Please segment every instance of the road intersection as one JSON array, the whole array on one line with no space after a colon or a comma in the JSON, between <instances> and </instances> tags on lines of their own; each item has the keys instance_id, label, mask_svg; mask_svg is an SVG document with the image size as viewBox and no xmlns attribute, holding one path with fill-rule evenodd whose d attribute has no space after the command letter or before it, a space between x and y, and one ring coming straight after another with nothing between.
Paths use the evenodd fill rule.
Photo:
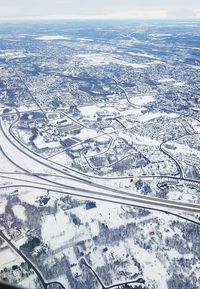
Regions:
<instances>
[{"instance_id":1,"label":"road intersection","mask_svg":"<svg viewBox=\"0 0 200 289\"><path fill-rule=\"evenodd\" d=\"M33 182L40 180L41 181L48 186L48 189L55 188L55 186L63 190L68 190L75 195L87 198L97 198L101 200L117 202L119 203L144 207L162 209L169 211L176 210L183 212L200 213L200 205L198 204L181 202L141 195L123 190L106 186L99 183L91 177L79 175L72 170L64 168L58 163L57 166L50 161L45 159L23 146L13 135L11 130L12 124L8 129L1 120L0 128L1 132L1 149L4 156L23 173L25 173L26 178L25 182L31 175L35 180ZM154 178L162 176L148 176ZM186 181L192 181L191 179Z\"/></svg>"}]
</instances>

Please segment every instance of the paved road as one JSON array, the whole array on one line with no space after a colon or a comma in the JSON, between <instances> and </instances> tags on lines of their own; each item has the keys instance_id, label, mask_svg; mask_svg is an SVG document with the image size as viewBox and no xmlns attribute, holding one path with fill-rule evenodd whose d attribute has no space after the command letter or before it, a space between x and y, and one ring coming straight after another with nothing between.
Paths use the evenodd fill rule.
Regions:
<instances>
[{"instance_id":1,"label":"paved road","mask_svg":"<svg viewBox=\"0 0 200 289\"><path fill-rule=\"evenodd\" d=\"M27 262L34 271L38 277L42 284L45 289L47 288L47 285L45 280L42 274L38 268L30 261L30 259L25 256L26 255L22 253L11 241L0 229L0 236L9 246L11 248L25 261Z\"/></svg>"},{"instance_id":2,"label":"paved road","mask_svg":"<svg viewBox=\"0 0 200 289\"><path fill-rule=\"evenodd\" d=\"M46 281L38 267L21 251L17 248L13 242L4 234L2 230L0 230L0 236L9 246L13 250L26 262L29 264L30 268L34 271L44 288L44 289L48 289L48 286L52 284L58 284L62 289L66 289L65 288L61 283L56 281L52 281L50 282Z\"/></svg>"},{"instance_id":3,"label":"paved road","mask_svg":"<svg viewBox=\"0 0 200 289\"><path fill-rule=\"evenodd\" d=\"M131 102L128 94L125 88L120 85L119 84L117 80L113 78L112 79L116 84L118 88L122 90L122 91L125 95L126 99L130 106L135 107L133 108L137 108L142 107Z\"/></svg>"},{"instance_id":4,"label":"paved road","mask_svg":"<svg viewBox=\"0 0 200 289\"><path fill-rule=\"evenodd\" d=\"M189 212L200 213L200 205L196 204L186 203L179 202L139 195L125 191L123 191L95 183L88 179L77 177L53 166L49 164L49 162L31 153L23 148L16 142L5 128L0 123L0 128L2 133L1 146L3 150L5 155L9 158L9 152L12 156L12 162L19 168L27 173L31 173L36 176L36 173L39 171L48 174L44 177L37 175L39 179L46 182L53 187L55 186L59 186L63 188L73 190L73 193L79 196L81 195L88 198L95 198L97 197L102 200L107 200L115 202L117 200L123 204L125 202L130 205L139 205L145 207L153 207L164 208L167 210L177 210ZM49 177L48 175L56 174L60 173L58 177ZM63 178L58 179L61 175L62 174Z\"/></svg>"},{"instance_id":5,"label":"paved road","mask_svg":"<svg viewBox=\"0 0 200 289\"><path fill-rule=\"evenodd\" d=\"M85 258L82 258L81 263L82 261L82 264L86 266L93 274L99 283L102 288L103 289L119 288L120 287L126 285L133 284L137 284L138 286L142 284L144 284L144 279L141 277L136 278L138 279L123 282L114 284L107 286L105 285L99 277L98 275L92 267L86 262Z\"/></svg>"},{"instance_id":6,"label":"paved road","mask_svg":"<svg viewBox=\"0 0 200 289\"><path fill-rule=\"evenodd\" d=\"M180 179L183 179L184 176L182 167L181 166L177 160L168 152L163 148L163 144L164 146L165 144L166 143L170 140L165 141L167 142L162 142L159 147L160 151L165 155L168 157L176 164L178 171Z\"/></svg>"},{"instance_id":7,"label":"paved road","mask_svg":"<svg viewBox=\"0 0 200 289\"><path fill-rule=\"evenodd\" d=\"M116 180L131 179L134 177L132 176L126 176L108 177L102 176L90 175L88 174L77 170L57 163L51 160L49 160L50 165L51 163L51 168L54 167L58 167L62 169L63 170L59 170L62 174L63 172L69 176L75 177L77 179L82 180L85 182L87 180L91 180L87 182L91 183L93 181L90 181L95 179L102 180ZM142 178L140 179L145 178L171 179L181 180L198 184L200 184L200 181L197 180L180 177L170 175L142 175L137 177ZM19 144L21 148L24 148L24 151L28 151L33 156L39 157L38 156L38 154L31 150L18 140L14 134L12 133L12 129L18 120L18 117L12 124L9 129L9 131L8 135L11 135L14 140ZM45 166L48 166L48 162L46 161L47 159L40 156L40 160L42 159L44 164L44 162L46 162ZM83 178L79 177L81 176L85 177ZM18 116L19 118L19 113Z\"/></svg>"},{"instance_id":8,"label":"paved road","mask_svg":"<svg viewBox=\"0 0 200 289\"><path fill-rule=\"evenodd\" d=\"M46 113L43 109L42 107L37 100L33 95L25 82L21 76L20 76L15 67L13 67L11 63L10 64L8 60L7 62L7 65L11 68L18 77L20 80L22 84L23 84L31 98L32 98L33 101L44 114L45 118L46 117Z\"/></svg>"},{"instance_id":9,"label":"paved road","mask_svg":"<svg viewBox=\"0 0 200 289\"><path fill-rule=\"evenodd\" d=\"M15 190L17 188L27 188L38 189L42 190L47 189L53 192L72 196L82 198L91 198L98 201L102 201L119 204L122 205L126 205L135 207L140 208L145 208L151 210L157 211L165 214L169 214L182 219L189 222L193 223L200 226L200 222L185 216L181 214L179 214L172 210L167 210L160 208L156 206L154 207L150 206L146 206L142 204L138 204L132 203L127 202L125 198L121 200L115 199L103 199L97 195L92 197L86 195L74 193L73 192L72 190L67 191L66 189L60 188L55 188L51 187L47 188L38 184L31 184L27 185L22 182L18 183L13 184L15 185L4 185L0 187L0 191L3 190L11 189Z\"/></svg>"}]
</instances>

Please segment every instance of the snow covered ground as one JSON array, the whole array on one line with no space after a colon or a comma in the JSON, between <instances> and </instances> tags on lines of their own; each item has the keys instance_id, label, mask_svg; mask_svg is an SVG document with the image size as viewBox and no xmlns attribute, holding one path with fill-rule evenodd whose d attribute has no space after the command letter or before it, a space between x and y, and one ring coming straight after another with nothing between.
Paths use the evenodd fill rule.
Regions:
<instances>
[{"instance_id":1,"label":"snow covered ground","mask_svg":"<svg viewBox=\"0 0 200 289\"><path fill-rule=\"evenodd\" d=\"M56 148L60 147L60 142L58 141L53 141L48 143L44 141L43 137L39 135L38 135L34 141L33 141L36 146L38 149L49 148Z\"/></svg>"},{"instance_id":2,"label":"snow covered ground","mask_svg":"<svg viewBox=\"0 0 200 289\"><path fill-rule=\"evenodd\" d=\"M118 59L114 54L104 53L92 53L88 54L86 53L84 54L77 54L75 58L76 59L79 61L81 66L100 65L104 65L115 64L127 66L137 69L146 68L152 66L150 65L159 64L163 64L164 62L157 60L153 60L152 62L140 63L135 63L123 60L124 59Z\"/></svg>"},{"instance_id":3,"label":"snow covered ground","mask_svg":"<svg viewBox=\"0 0 200 289\"><path fill-rule=\"evenodd\" d=\"M95 105L93 105L89 106L79 107L79 111L80 110L82 115L84 116L82 117L94 118L96 114L99 110L99 107Z\"/></svg>"},{"instance_id":4,"label":"snow covered ground","mask_svg":"<svg viewBox=\"0 0 200 289\"><path fill-rule=\"evenodd\" d=\"M0 269L4 269L4 267L11 267L13 265L20 264L23 260L23 259L8 247L4 249L1 249L0 254L1 258L0 259Z\"/></svg>"},{"instance_id":5,"label":"snow covered ground","mask_svg":"<svg viewBox=\"0 0 200 289\"><path fill-rule=\"evenodd\" d=\"M84 141L91 138L97 137L99 135L95 130L86 128L83 128L80 133L75 136L80 139L82 141Z\"/></svg>"},{"instance_id":6,"label":"snow covered ground","mask_svg":"<svg viewBox=\"0 0 200 289\"><path fill-rule=\"evenodd\" d=\"M142 267L144 276L147 281L148 285L148 288L151 289L155 288L154 286L157 284L163 288L161 289L169 289L167 285L167 274L166 269L153 252L149 252L146 250L133 243L134 242L130 239L127 240L127 245L130 247L132 252L135 257L140 263Z\"/></svg>"},{"instance_id":7,"label":"snow covered ground","mask_svg":"<svg viewBox=\"0 0 200 289\"><path fill-rule=\"evenodd\" d=\"M154 97L151 95L146 95L142 96L135 96L130 98L130 100L133 104L140 105L141 105L141 106L150 102L156 101Z\"/></svg>"},{"instance_id":8,"label":"snow covered ground","mask_svg":"<svg viewBox=\"0 0 200 289\"><path fill-rule=\"evenodd\" d=\"M41 231L42 229L42 235L43 241L49 245L52 250L54 250L63 246L68 242L73 242L73 241L77 242L82 239L87 237L87 231L84 230L84 226L81 230L81 226L76 226L69 218L69 216L62 211L60 211L54 215L48 215L43 217Z\"/></svg>"},{"instance_id":9,"label":"snow covered ground","mask_svg":"<svg viewBox=\"0 0 200 289\"><path fill-rule=\"evenodd\" d=\"M27 218L26 219L25 208L21 205L14 205L12 209L16 217L17 218L18 218L24 222L25 222Z\"/></svg>"},{"instance_id":10,"label":"snow covered ground","mask_svg":"<svg viewBox=\"0 0 200 289\"><path fill-rule=\"evenodd\" d=\"M72 38L61 35L44 35L42 36L37 37L34 39L39 40L46 41L61 40L72 40L70 39Z\"/></svg>"},{"instance_id":11,"label":"snow covered ground","mask_svg":"<svg viewBox=\"0 0 200 289\"><path fill-rule=\"evenodd\" d=\"M144 122L146 122L150 120L165 116L169 118L175 118L179 117L179 115L175 113L171 113L157 112L151 113L153 112L149 112L145 113L141 116L139 117L139 121Z\"/></svg>"}]
</instances>

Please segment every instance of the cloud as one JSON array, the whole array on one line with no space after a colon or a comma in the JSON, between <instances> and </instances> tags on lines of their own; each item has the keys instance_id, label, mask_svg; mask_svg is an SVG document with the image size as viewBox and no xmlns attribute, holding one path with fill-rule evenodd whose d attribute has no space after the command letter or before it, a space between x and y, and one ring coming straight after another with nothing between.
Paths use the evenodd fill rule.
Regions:
<instances>
[{"instance_id":1,"label":"cloud","mask_svg":"<svg viewBox=\"0 0 200 289\"><path fill-rule=\"evenodd\" d=\"M66 18L108 18L109 16L112 18L150 18L183 17L196 17L199 15L200 7L200 0L55 0L0 0L0 18Z\"/></svg>"},{"instance_id":2,"label":"cloud","mask_svg":"<svg viewBox=\"0 0 200 289\"><path fill-rule=\"evenodd\" d=\"M179 9L175 10L172 10L168 11L168 16L172 18L194 18L198 17L198 12L194 10L188 9L182 9L178 10Z\"/></svg>"}]
</instances>

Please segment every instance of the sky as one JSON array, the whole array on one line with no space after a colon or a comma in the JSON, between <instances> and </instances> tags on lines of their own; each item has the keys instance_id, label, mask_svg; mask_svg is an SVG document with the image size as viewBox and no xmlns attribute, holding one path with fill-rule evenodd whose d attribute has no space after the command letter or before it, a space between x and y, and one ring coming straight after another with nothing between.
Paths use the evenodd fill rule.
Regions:
<instances>
[{"instance_id":1,"label":"sky","mask_svg":"<svg viewBox=\"0 0 200 289\"><path fill-rule=\"evenodd\" d=\"M200 18L200 0L0 0L0 19L68 19L100 19L98 18L107 19L115 18L119 19L152 18Z\"/></svg>"}]
</instances>

